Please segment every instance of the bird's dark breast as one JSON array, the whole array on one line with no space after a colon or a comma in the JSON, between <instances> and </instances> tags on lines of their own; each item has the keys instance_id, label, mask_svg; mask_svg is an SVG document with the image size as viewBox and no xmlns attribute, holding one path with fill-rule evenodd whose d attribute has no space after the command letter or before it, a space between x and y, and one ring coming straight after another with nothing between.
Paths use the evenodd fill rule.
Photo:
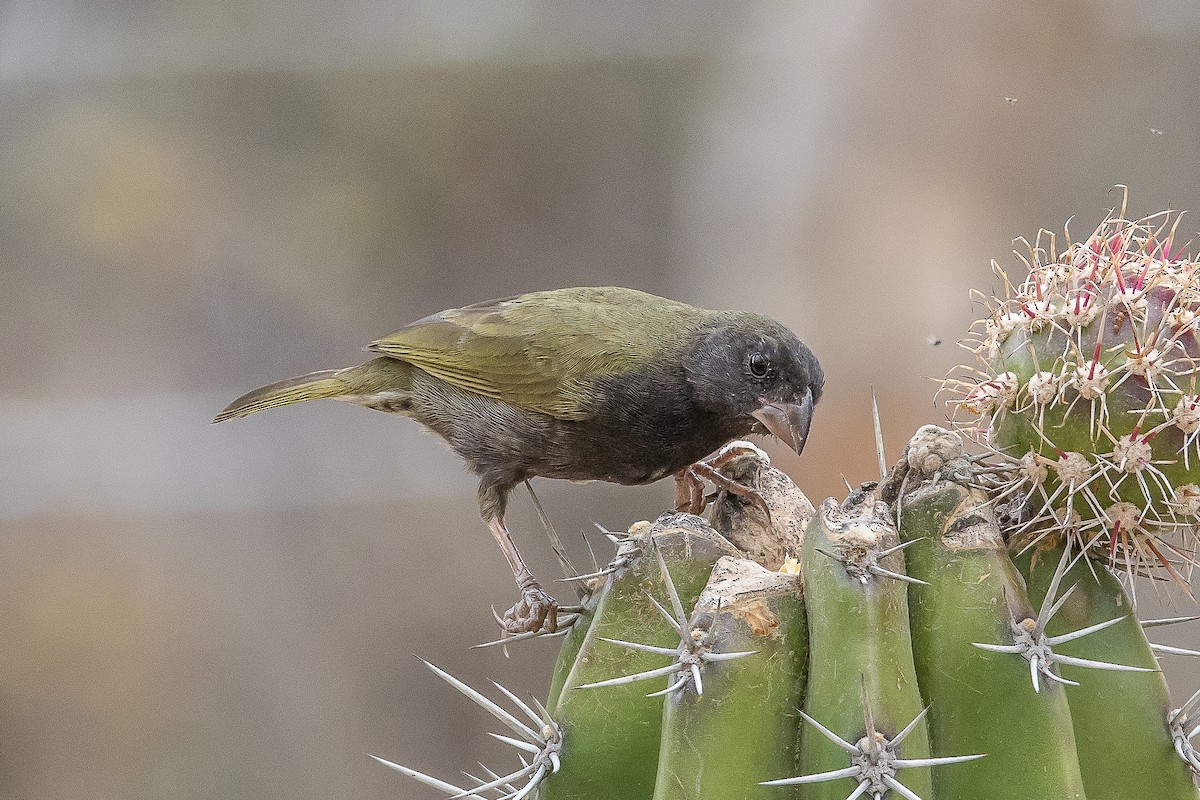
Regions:
<instances>
[{"instance_id":1,"label":"bird's dark breast","mask_svg":"<svg viewBox=\"0 0 1200 800\"><path fill-rule=\"evenodd\" d=\"M603 378L596 385L589 419L577 421L558 419L464 391L418 370L413 381L414 416L446 439L486 483L511 486L529 477L547 477L571 480L600 480L629 485L643 484L661 479L706 456L730 440L748 434L753 420L718 419L697 406L682 371L665 370Z\"/></svg>"},{"instance_id":2,"label":"bird's dark breast","mask_svg":"<svg viewBox=\"0 0 1200 800\"><path fill-rule=\"evenodd\" d=\"M561 433L565 453L572 456L571 469L582 474L546 476L602 480L631 485L649 483L665 477L701 459L730 440L747 434L753 421L718 418L698 405L681 370L674 372L663 370L605 378L597 383L592 417L587 420L565 425Z\"/></svg>"}]
</instances>

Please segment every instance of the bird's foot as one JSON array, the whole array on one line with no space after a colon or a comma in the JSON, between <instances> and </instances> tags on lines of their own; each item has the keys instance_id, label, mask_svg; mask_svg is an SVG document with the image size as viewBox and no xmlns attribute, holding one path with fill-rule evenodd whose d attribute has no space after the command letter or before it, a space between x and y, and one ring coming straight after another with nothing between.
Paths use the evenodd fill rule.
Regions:
<instances>
[{"instance_id":1,"label":"bird's foot","mask_svg":"<svg viewBox=\"0 0 1200 800\"><path fill-rule=\"evenodd\" d=\"M558 614L559 606L556 600L545 591L530 573L518 580L518 586L521 592L521 598L503 615L502 622L505 633L511 635L534 632L556 633L558 626Z\"/></svg>"},{"instance_id":2,"label":"bird's foot","mask_svg":"<svg viewBox=\"0 0 1200 800\"><path fill-rule=\"evenodd\" d=\"M676 473L676 511L700 515L714 497L705 495L702 479L707 480L719 488L753 503L770 516L770 510L761 494L751 487L733 480L720 472L720 468L737 458L746 455L763 455L762 451L749 443L736 443L724 448L711 458L691 465Z\"/></svg>"}]
</instances>

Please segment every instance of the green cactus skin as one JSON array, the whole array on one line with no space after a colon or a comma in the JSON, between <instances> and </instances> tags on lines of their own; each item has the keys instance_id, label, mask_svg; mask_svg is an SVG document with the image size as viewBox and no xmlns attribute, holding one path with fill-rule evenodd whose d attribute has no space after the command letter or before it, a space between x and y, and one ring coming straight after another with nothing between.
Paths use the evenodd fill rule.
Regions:
<instances>
[{"instance_id":1,"label":"green cactus skin","mask_svg":"<svg viewBox=\"0 0 1200 800\"><path fill-rule=\"evenodd\" d=\"M602 598L611 589L613 573L596 578L588 582L586 594L581 601L582 609L579 616L563 639L551 678L551 683L545 708L553 709L557 706L562 690L584 644ZM630 537L618 550L617 556L614 562L624 564L624 558L636 553L640 546L636 537Z\"/></svg>"},{"instance_id":2,"label":"green cactus skin","mask_svg":"<svg viewBox=\"0 0 1200 800\"><path fill-rule=\"evenodd\" d=\"M826 500L805 533L801 563L808 613L810 670L804 710L812 717L852 744L864 736L863 684L878 730L890 739L920 714L923 706L917 682L910 639L907 585L899 580L872 574L851 576L844 565L819 550L856 562L900 543L885 506L868 494L841 507L832 499ZM807 775L848 767L848 754L810 727L804 728L801 743L801 772ZM805 785L800 796L806 800L844 800L855 786L849 779ZM900 745L903 758L929 758L928 732L923 721ZM918 768L901 771L900 778L909 789L927 800L932 796L930 769ZM904 573L902 553L894 553L883 564L891 572Z\"/></svg>"},{"instance_id":3,"label":"green cactus skin","mask_svg":"<svg viewBox=\"0 0 1200 800\"><path fill-rule=\"evenodd\" d=\"M1162 672L1137 673L1117 672L1060 665L1062 677L1079 682L1078 687L1065 687L1074 725L1080 765L1089 800L1127 800L1132 797L1159 800L1195 800L1198 796L1189 767L1175 754L1166 721L1172 704ZM1159 667L1120 581L1101 565L1078 562L1065 575L1059 593L1076 584L1075 591L1047 628L1052 636L1119 617L1126 617L1113 626L1057 647L1066 655L1108 662L1155 669ZM1040 603L1062 554L1062 547L1047 542L1043 548L1030 548L1016 561L1028 577L1030 599Z\"/></svg>"},{"instance_id":4,"label":"green cactus skin","mask_svg":"<svg viewBox=\"0 0 1200 800\"><path fill-rule=\"evenodd\" d=\"M697 696L693 684L669 695L664 708L662 741L654 800L785 800L799 796L798 791L756 785L765 777L798 774L797 744L799 719L795 712L801 705L805 676L807 631L800 578L772 572L749 560L722 558L692 617L692 630L707 630L712 638L706 645L715 653L757 652L735 660L709 663L702 668L703 694Z\"/></svg>"},{"instance_id":5,"label":"green cactus skin","mask_svg":"<svg viewBox=\"0 0 1200 800\"><path fill-rule=\"evenodd\" d=\"M552 709L557 707L562 691L587 637L602 598L610 589L612 582L606 578L583 602L583 609L579 617L563 640L552 675L546 707Z\"/></svg>"},{"instance_id":6,"label":"green cactus skin","mask_svg":"<svg viewBox=\"0 0 1200 800\"><path fill-rule=\"evenodd\" d=\"M647 592L669 607L654 547L663 555L681 599L689 607L695 603L719 557L737 553L733 547L698 518L687 515L665 515L652 525L642 528L639 535L645 537L641 555L607 579L597 593L594 616L568 672L551 714L563 730L562 769L548 776L540 791L540 800L592 800L603 797L650 800L654 791L661 734L663 700L644 696L665 686L665 679L617 686L581 689L582 685L663 666L663 656L630 650L600 639L605 637L676 648L680 638L650 602ZM573 657L569 650L563 650L563 660Z\"/></svg>"},{"instance_id":7,"label":"green cactus skin","mask_svg":"<svg viewBox=\"0 0 1200 800\"><path fill-rule=\"evenodd\" d=\"M929 584L909 586L912 639L918 677L929 712L929 728L934 754L984 753L984 759L934 770L935 797L980 800L1028 800L1034 798L1083 800L1085 793L1077 757L1071 718L1062 686L1045 682L1040 693L1034 693L1027 661L1019 655L988 652L972 646L972 642L1011 643L1010 608L1019 619L1035 616L1024 592L1024 581L1009 559L997 525L982 494L943 480L932 490L922 486L902 497L901 537L915 543L905 551L909 574Z\"/></svg>"}]
</instances>

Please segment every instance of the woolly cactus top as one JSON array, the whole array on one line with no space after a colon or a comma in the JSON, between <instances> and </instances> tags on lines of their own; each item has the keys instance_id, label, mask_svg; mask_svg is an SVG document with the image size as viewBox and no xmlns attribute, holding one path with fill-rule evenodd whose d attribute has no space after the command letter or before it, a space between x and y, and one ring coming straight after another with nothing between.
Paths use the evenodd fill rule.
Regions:
<instances>
[{"instance_id":1,"label":"woolly cactus top","mask_svg":"<svg viewBox=\"0 0 1200 800\"><path fill-rule=\"evenodd\" d=\"M1135 222L1125 218L1124 209L1107 217L1085 241L1072 243L1044 230L1019 256L1026 274L1017 282L993 262L1005 296L984 298L990 315L977 322L966 346L978 356L975 367L962 368L944 382L957 424L997 458L981 470L981 479L999 494L1019 533L1065 529L1076 542L1106 555L1112 565L1134 574L1149 566L1160 567L1185 588L1192 561L1200 496L1200 411L1196 369L1200 348L1196 335L1200 307L1200 263L1179 252L1175 238L1181 217L1168 211Z\"/></svg>"}]
</instances>

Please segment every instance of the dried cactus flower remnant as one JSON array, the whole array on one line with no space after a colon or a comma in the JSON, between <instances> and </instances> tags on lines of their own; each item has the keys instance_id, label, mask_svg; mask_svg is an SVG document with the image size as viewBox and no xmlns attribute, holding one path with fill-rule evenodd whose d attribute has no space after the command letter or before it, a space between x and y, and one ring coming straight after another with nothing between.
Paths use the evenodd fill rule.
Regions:
<instances>
[{"instance_id":1,"label":"dried cactus flower remnant","mask_svg":"<svg viewBox=\"0 0 1200 800\"><path fill-rule=\"evenodd\" d=\"M1037 530L1040 522L1070 528L1072 538L1130 574L1156 566L1182 584L1193 558L1197 517L1196 485L1200 484L1200 399L1197 395L1197 320L1200 315L1200 263L1179 251L1179 214L1164 212L1134 222L1126 218L1124 207L1108 216L1084 242L1042 231L1032 243L1022 240L1020 278L992 264L1003 285L1002 296L985 297L990 314L977 322L966 346L977 355L976 364L956 370L943 384L959 428L990 450L997 464L982 480L1007 503L1008 517L1019 520L1024 530Z\"/></svg>"}]
</instances>

